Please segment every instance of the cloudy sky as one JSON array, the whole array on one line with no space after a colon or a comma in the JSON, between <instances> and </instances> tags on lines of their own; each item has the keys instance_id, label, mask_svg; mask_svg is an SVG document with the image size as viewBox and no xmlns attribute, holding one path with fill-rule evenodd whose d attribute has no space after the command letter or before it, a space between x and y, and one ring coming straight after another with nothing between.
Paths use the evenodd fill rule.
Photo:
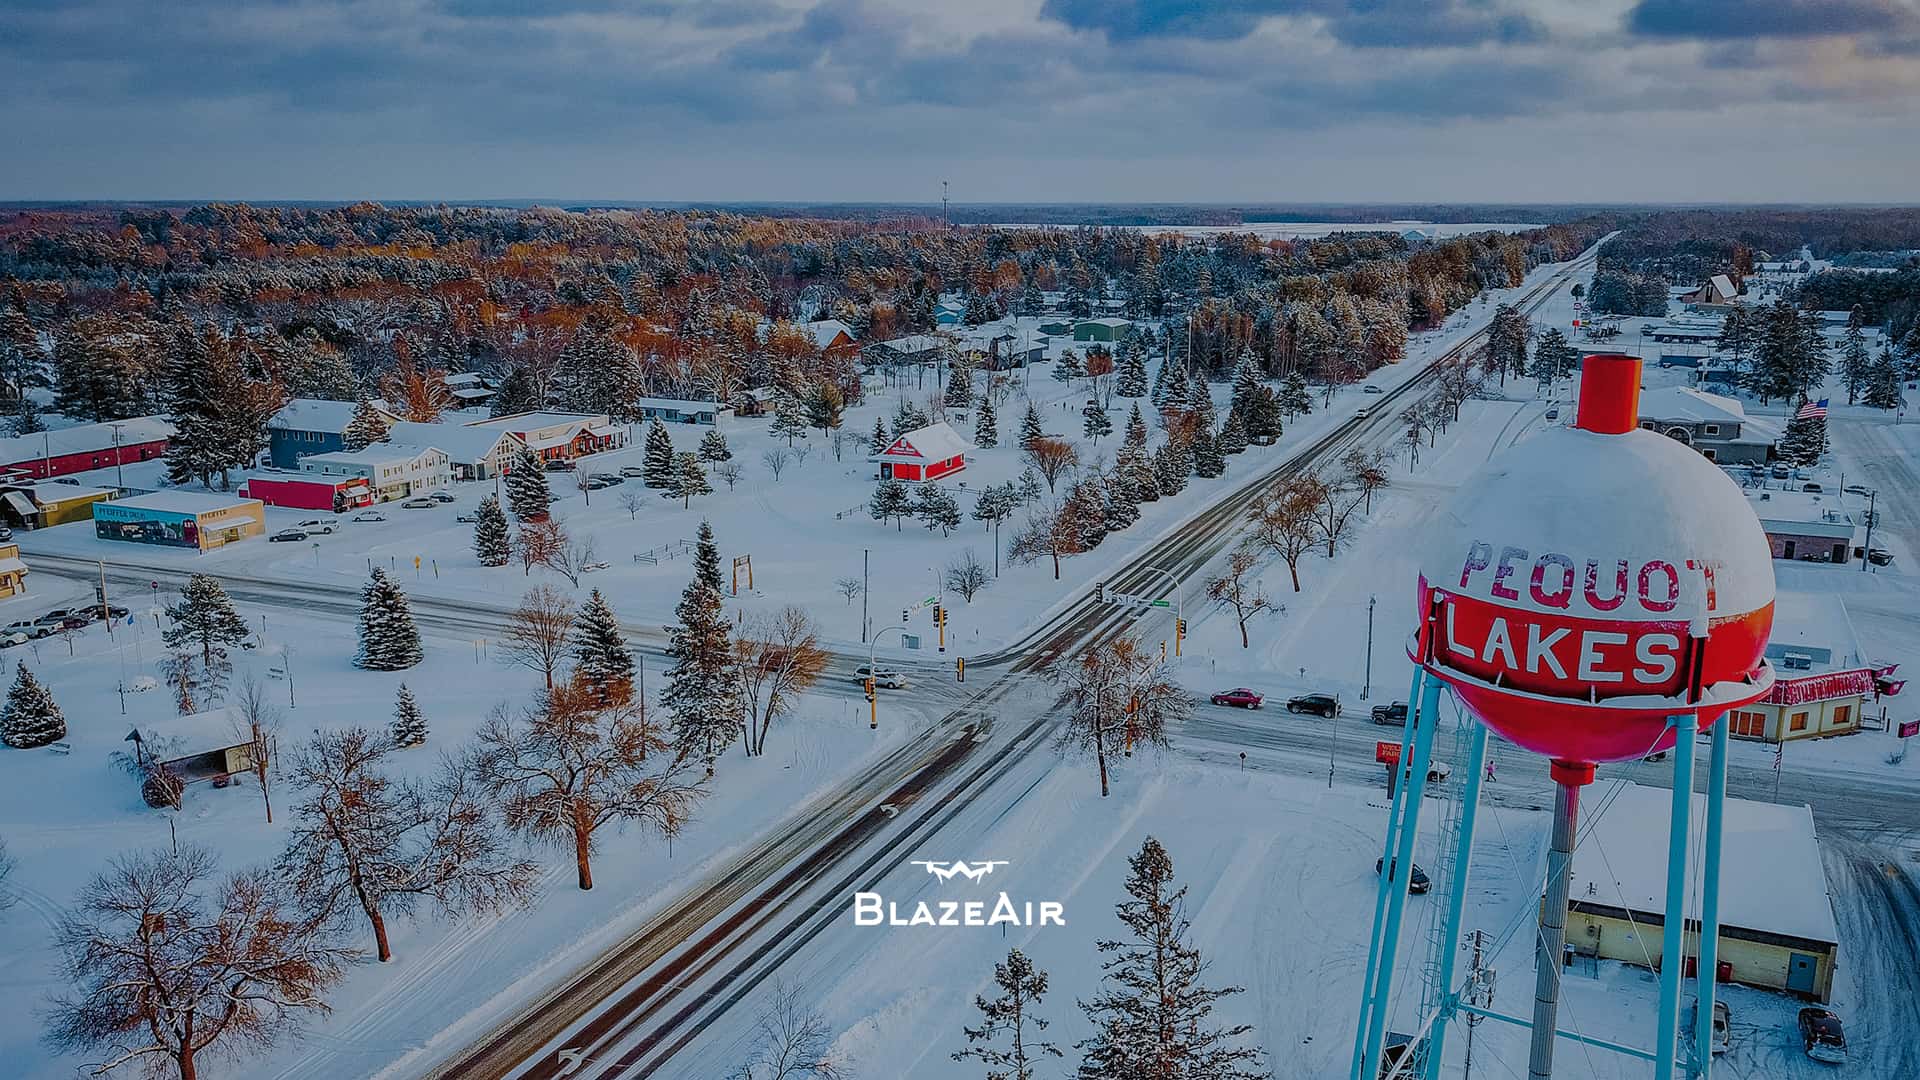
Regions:
<instances>
[{"instance_id":1,"label":"cloudy sky","mask_svg":"<svg viewBox=\"0 0 1920 1080\"><path fill-rule=\"evenodd\" d=\"M1920 0L594 0L0 0L0 199L103 198L540 199L934 201L947 179L956 201L1916 201L1920 188Z\"/></svg>"}]
</instances>

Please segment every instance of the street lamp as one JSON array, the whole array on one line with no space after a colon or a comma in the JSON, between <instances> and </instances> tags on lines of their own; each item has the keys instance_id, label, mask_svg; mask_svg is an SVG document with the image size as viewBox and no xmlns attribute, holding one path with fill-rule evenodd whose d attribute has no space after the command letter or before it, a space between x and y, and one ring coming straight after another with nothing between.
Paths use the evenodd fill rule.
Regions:
<instances>
[{"instance_id":1,"label":"street lamp","mask_svg":"<svg viewBox=\"0 0 1920 1080\"><path fill-rule=\"evenodd\" d=\"M875 632L870 642L869 664L867 670L866 689L870 706L870 728L877 730L877 643L881 636L890 631L898 632L905 636L905 626L888 625Z\"/></svg>"}]
</instances>

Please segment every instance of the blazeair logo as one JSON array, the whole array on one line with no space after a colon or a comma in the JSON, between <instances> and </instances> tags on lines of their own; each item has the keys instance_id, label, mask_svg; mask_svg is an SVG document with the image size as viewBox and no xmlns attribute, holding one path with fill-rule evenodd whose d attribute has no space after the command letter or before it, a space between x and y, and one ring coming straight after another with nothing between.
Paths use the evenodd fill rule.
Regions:
<instances>
[{"instance_id":1,"label":"blazeair logo","mask_svg":"<svg viewBox=\"0 0 1920 1080\"><path fill-rule=\"evenodd\" d=\"M854 894L853 915L857 926L913 927L917 926L970 927L1012 926L1023 927L1066 926L1063 903L1056 901L1017 900L1003 890L993 899L957 899L917 900L909 904L896 903L875 892L858 892ZM916 860L911 864L923 868L944 886L959 877L978 885L997 868L1011 865L1005 860L956 861Z\"/></svg>"},{"instance_id":2,"label":"blazeair logo","mask_svg":"<svg viewBox=\"0 0 1920 1080\"><path fill-rule=\"evenodd\" d=\"M980 882L997 867L1011 865L1006 861L989 860L969 864L963 860L950 863L935 861L921 860L915 861L912 865L924 867L928 873L945 882L958 875L976 883Z\"/></svg>"}]
</instances>

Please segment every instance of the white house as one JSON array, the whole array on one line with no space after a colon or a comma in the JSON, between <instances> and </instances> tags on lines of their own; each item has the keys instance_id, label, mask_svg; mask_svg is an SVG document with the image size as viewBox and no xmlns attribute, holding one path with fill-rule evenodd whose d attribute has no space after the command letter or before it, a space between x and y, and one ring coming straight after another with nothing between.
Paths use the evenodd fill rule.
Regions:
<instances>
[{"instance_id":1,"label":"white house","mask_svg":"<svg viewBox=\"0 0 1920 1080\"><path fill-rule=\"evenodd\" d=\"M387 442L407 446L431 446L447 454L451 478L459 480L482 480L501 474L521 444L512 433L503 429L444 423L423 423L400 421L391 425Z\"/></svg>"},{"instance_id":2,"label":"white house","mask_svg":"<svg viewBox=\"0 0 1920 1080\"><path fill-rule=\"evenodd\" d=\"M362 477L372 490L375 501L392 501L446 488L452 481L448 453L433 446L418 446L389 441L374 444L359 451L342 451L307 456L300 461L301 471L327 476Z\"/></svg>"}]
</instances>

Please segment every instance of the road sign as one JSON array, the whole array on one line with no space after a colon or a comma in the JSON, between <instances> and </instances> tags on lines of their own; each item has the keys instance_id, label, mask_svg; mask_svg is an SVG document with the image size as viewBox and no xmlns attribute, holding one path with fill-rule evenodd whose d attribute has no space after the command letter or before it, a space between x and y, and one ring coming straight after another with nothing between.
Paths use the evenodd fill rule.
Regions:
<instances>
[{"instance_id":1,"label":"road sign","mask_svg":"<svg viewBox=\"0 0 1920 1080\"><path fill-rule=\"evenodd\" d=\"M1400 761L1401 747L1400 742L1386 741L1376 741L1375 758L1377 762L1385 764L1396 764Z\"/></svg>"},{"instance_id":2,"label":"road sign","mask_svg":"<svg viewBox=\"0 0 1920 1080\"><path fill-rule=\"evenodd\" d=\"M1902 722L1898 729L1898 736L1904 739L1920 735L1920 719Z\"/></svg>"},{"instance_id":3,"label":"road sign","mask_svg":"<svg viewBox=\"0 0 1920 1080\"><path fill-rule=\"evenodd\" d=\"M1174 606L1171 600L1163 599L1148 601L1147 607L1158 608L1170 608Z\"/></svg>"}]
</instances>

